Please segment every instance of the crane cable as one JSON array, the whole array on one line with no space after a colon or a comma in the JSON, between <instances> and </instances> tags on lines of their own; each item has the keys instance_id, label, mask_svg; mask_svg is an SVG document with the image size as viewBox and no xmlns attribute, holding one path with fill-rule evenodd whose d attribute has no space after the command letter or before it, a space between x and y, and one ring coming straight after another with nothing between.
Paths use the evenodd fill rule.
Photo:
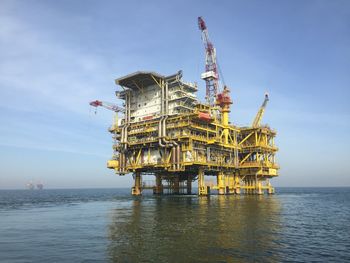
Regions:
<instances>
[{"instance_id":1,"label":"crane cable","mask_svg":"<svg viewBox=\"0 0 350 263\"><path fill-rule=\"evenodd\" d=\"M216 57L217 62L216 62L218 67L219 73L219 79L223 80L222 81L222 85L223 87L226 86L225 80L219 63L218 57ZM220 87L218 87L220 92L221 92Z\"/></svg>"}]
</instances>

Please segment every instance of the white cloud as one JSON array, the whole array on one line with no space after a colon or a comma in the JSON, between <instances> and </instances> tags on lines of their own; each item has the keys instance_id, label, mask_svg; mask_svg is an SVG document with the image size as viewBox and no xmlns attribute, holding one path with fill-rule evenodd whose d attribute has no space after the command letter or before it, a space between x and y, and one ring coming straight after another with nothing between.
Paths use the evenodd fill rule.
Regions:
<instances>
[{"instance_id":1,"label":"white cloud","mask_svg":"<svg viewBox=\"0 0 350 263\"><path fill-rule=\"evenodd\" d=\"M23 18L13 13L9 15L4 10L0 14L0 47L2 51L0 55L0 95L1 99L0 110L0 117L4 124L0 130L1 137L0 145L7 146L66 152L104 156L111 154L112 150L107 148L111 141L100 142L99 139L109 138L106 128L112 119L112 112L100 113L97 118L89 119L90 114L88 102L94 99L102 99L109 100L113 98L114 82L107 77L112 75L111 70L101 57L93 53L86 53L73 44L67 44L63 41L58 41L50 34L45 26L33 26ZM96 132L80 130L80 126L86 127L90 123ZM14 4L9 4L5 8L13 8Z\"/></svg>"},{"instance_id":2,"label":"white cloud","mask_svg":"<svg viewBox=\"0 0 350 263\"><path fill-rule=\"evenodd\" d=\"M108 80L105 76L112 75L111 71L101 57L94 54L87 54L82 52L76 47L66 47L61 43L57 43L41 30L31 28L26 22L17 17L0 16L0 41L1 49L6 51L1 55L0 66L1 75L0 76L0 93L3 98L7 96L3 102L2 106L7 105L10 109L12 104L16 104L15 108L26 110L34 106L40 109L42 107L47 111L50 107L53 111L60 110L69 111L75 113L85 113L88 100L101 97L113 97L113 79Z\"/></svg>"}]
</instances>

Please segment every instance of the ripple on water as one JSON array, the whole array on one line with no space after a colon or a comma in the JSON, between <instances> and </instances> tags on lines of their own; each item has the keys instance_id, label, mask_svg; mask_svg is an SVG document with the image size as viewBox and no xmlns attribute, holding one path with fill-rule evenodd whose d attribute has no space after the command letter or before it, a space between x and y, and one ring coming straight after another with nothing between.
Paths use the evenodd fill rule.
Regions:
<instances>
[{"instance_id":1,"label":"ripple on water","mask_svg":"<svg viewBox=\"0 0 350 263\"><path fill-rule=\"evenodd\" d=\"M314 261L319 262L345 262L350 260L350 206L350 189L322 189L288 188L278 190L278 194L271 196L215 196L200 198L196 196L164 196L160 197L146 196L132 198L128 190L103 189L97 190L48 190L40 192L25 191L14 193L0 191L0 208L1 218L0 253L6 262L26 261L39 262L55 261L60 262L83 262L90 259L112 262L275 262L291 261L296 262Z\"/></svg>"}]
</instances>

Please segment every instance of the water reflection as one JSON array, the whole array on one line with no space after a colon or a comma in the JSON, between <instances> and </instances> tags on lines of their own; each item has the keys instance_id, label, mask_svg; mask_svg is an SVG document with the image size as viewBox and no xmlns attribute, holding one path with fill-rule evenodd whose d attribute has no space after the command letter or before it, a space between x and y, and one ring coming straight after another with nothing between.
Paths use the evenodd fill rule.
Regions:
<instances>
[{"instance_id":1,"label":"water reflection","mask_svg":"<svg viewBox=\"0 0 350 263\"><path fill-rule=\"evenodd\" d=\"M281 261L277 252L280 248L279 242L281 206L277 196L213 196L209 197L185 196L164 196L162 197L141 197L133 200L129 207L119 208L112 211L108 234L110 242L108 249L109 255L112 262L236 262L249 261L253 262L260 261L276 262Z\"/></svg>"}]
</instances>

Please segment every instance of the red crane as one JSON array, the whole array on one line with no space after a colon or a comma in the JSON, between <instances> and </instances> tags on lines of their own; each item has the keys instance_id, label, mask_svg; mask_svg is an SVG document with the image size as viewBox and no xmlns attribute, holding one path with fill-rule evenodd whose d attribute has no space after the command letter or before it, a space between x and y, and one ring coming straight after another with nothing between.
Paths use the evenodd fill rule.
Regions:
<instances>
[{"instance_id":1,"label":"red crane","mask_svg":"<svg viewBox=\"0 0 350 263\"><path fill-rule=\"evenodd\" d=\"M125 110L125 109L121 107L111 103L101 101L97 100L96 100L94 101L93 101L89 103L91 106L96 107L96 108L100 106L115 112L124 112Z\"/></svg>"},{"instance_id":2,"label":"red crane","mask_svg":"<svg viewBox=\"0 0 350 263\"><path fill-rule=\"evenodd\" d=\"M202 33L202 40L204 44L206 52L206 59L205 72L201 74L201 78L206 81L206 99L209 105L214 106L215 104L219 86L219 78L217 62L216 57L216 50L214 46L210 40L206 24L202 17L198 17L198 26Z\"/></svg>"}]
</instances>

